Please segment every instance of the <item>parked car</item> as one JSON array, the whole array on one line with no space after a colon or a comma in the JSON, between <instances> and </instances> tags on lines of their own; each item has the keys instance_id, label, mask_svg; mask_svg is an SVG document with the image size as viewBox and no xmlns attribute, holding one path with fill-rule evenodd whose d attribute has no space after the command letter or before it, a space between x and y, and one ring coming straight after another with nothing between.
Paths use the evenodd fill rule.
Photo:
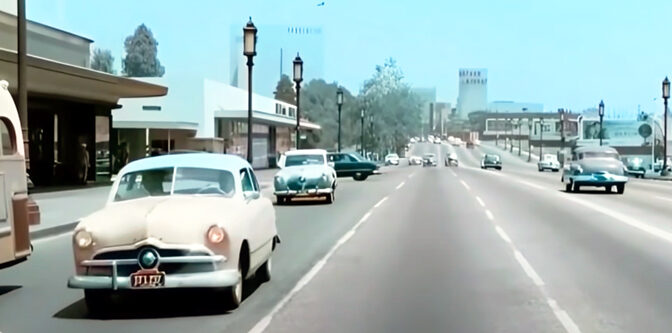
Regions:
<instances>
[{"instance_id":1,"label":"parked car","mask_svg":"<svg viewBox=\"0 0 672 333\"><path fill-rule=\"evenodd\" d=\"M539 172L541 172L547 170L551 170L554 172L558 172L560 168L560 164L556 156L552 154L544 154L542 158L538 163L538 168Z\"/></svg>"},{"instance_id":2,"label":"parked car","mask_svg":"<svg viewBox=\"0 0 672 333\"><path fill-rule=\"evenodd\" d=\"M377 172L380 167L375 163L366 159L357 153L328 153L328 162L333 163L333 167L336 172L337 177L353 177L354 180L359 181L365 180L371 175Z\"/></svg>"},{"instance_id":3,"label":"parked car","mask_svg":"<svg viewBox=\"0 0 672 333\"><path fill-rule=\"evenodd\" d=\"M439 137L435 137L434 140L434 144L441 144L442 142L441 138Z\"/></svg>"},{"instance_id":4,"label":"parked car","mask_svg":"<svg viewBox=\"0 0 672 333\"><path fill-rule=\"evenodd\" d=\"M502 165L501 160L499 155L493 154L485 154L482 159L481 162L481 169L494 168L498 170L502 170Z\"/></svg>"},{"instance_id":5,"label":"parked car","mask_svg":"<svg viewBox=\"0 0 672 333\"><path fill-rule=\"evenodd\" d=\"M659 158L660 159L657 159L653 166L654 172L659 172L662 170L663 166L663 160ZM666 167L668 172L671 171L672 171L672 158L668 156L667 159L667 165Z\"/></svg>"},{"instance_id":6,"label":"parked car","mask_svg":"<svg viewBox=\"0 0 672 333\"><path fill-rule=\"evenodd\" d=\"M274 176L274 195L276 196L278 204L283 204L291 201L292 198L299 197L324 197L327 203L331 204L335 199L335 193L337 185L336 179L337 177L333 163L328 162L327 154L326 150L318 149L303 149L286 152L280 159L279 164L281 170Z\"/></svg>"},{"instance_id":7,"label":"parked car","mask_svg":"<svg viewBox=\"0 0 672 333\"><path fill-rule=\"evenodd\" d=\"M409 157L409 165L421 165L423 160L422 159L421 157L417 156L414 155L414 156Z\"/></svg>"},{"instance_id":8,"label":"parked car","mask_svg":"<svg viewBox=\"0 0 672 333\"><path fill-rule=\"evenodd\" d=\"M385 165L399 165L399 156L395 153L391 153L393 154L388 154L385 158L384 163L385 161Z\"/></svg>"},{"instance_id":9,"label":"parked car","mask_svg":"<svg viewBox=\"0 0 672 333\"><path fill-rule=\"evenodd\" d=\"M625 157L621 159L625 165L626 169L628 175L631 175L637 178L643 178L646 172L646 168L643 163L643 159L638 157Z\"/></svg>"},{"instance_id":10,"label":"parked car","mask_svg":"<svg viewBox=\"0 0 672 333\"><path fill-rule=\"evenodd\" d=\"M437 162L436 155L432 153L428 153L423 155L423 167L426 166L437 166Z\"/></svg>"},{"instance_id":11,"label":"parked car","mask_svg":"<svg viewBox=\"0 0 672 333\"><path fill-rule=\"evenodd\" d=\"M614 148L606 146L590 146L588 147L581 147L574 150L571 163L563 169L563 174L561 179L565 185L565 190L568 192L572 191L579 192L582 186L587 186L604 187L607 192L611 192L612 188L615 186L619 194L624 193L625 185L629 179L625 174L626 167L622 162L618 153Z\"/></svg>"},{"instance_id":12,"label":"parked car","mask_svg":"<svg viewBox=\"0 0 672 333\"><path fill-rule=\"evenodd\" d=\"M75 228L73 239L75 274L68 281L68 288L84 289L85 301L91 311L100 312L110 306L113 295L120 292L144 289L210 288L214 290L212 297L227 303L227 307L237 307L241 303L244 280L256 275L267 281L271 276L271 256L279 239L277 233L274 208L270 200L261 196L259 186L251 166L244 159L231 155L197 153L151 157L131 162L122 169L112 187L105 207L81 220Z\"/></svg>"},{"instance_id":13,"label":"parked car","mask_svg":"<svg viewBox=\"0 0 672 333\"><path fill-rule=\"evenodd\" d=\"M458 159L457 154L453 152L454 153L447 153L446 156L445 162L445 166L458 166L459 162Z\"/></svg>"}]
</instances>

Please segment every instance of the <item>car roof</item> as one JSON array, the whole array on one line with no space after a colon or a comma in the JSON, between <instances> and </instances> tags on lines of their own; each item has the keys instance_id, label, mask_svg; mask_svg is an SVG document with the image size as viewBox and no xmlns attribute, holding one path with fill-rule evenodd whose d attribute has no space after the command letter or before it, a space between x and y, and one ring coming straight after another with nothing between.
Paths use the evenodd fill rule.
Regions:
<instances>
[{"instance_id":1,"label":"car roof","mask_svg":"<svg viewBox=\"0 0 672 333\"><path fill-rule=\"evenodd\" d=\"M579 147L575 149L576 154L577 153L594 152L603 152L614 153L618 153L617 150L612 147L606 146L585 146L583 147Z\"/></svg>"},{"instance_id":2,"label":"car roof","mask_svg":"<svg viewBox=\"0 0 672 333\"><path fill-rule=\"evenodd\" d=\"M323 154L327 154L327 151L323 149L301 149L297 150L293 150L283 153L287 156L300 155L317 154L321 155Z\"/></svg>"},{"instance_id":3,"label":"car roof","mask_svg":"<svg viewBox=\"0 0 672 333\"><path fill-rule=\"evenodd\" d=\"M131 162L124 167L119 173L122 174L144 170L161 168L180 167L206 168L233 171L237 171L244 168L252 168L247 161L236 155L200 152L198 153L186 153L171 155L164 155L145 158Z\"/></svg>"}]
</instances>

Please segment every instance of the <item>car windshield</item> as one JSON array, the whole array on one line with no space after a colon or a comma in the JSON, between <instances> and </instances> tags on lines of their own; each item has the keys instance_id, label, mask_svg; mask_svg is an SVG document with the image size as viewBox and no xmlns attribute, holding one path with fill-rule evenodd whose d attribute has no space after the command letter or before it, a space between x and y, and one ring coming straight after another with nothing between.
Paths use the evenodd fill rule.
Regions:
<instances>
[{"instance_id":1,"label":"car windshield","mask_svg":"<svg viewBox=\"0 0 672 333\"><path fill-rule=\"evenodd\" d=\"M286 156L285 167L297 166L306 165L321 165L325 163L323 155L315 154L308 154L304 155L290 155Z\"/></svg>"},{"instance_id":2,"label":"car windshield","mask_svg":"<svg viewBox=\"0 0 672 333\"><path fill-rule=\"evenodd\" d=\"M233 174L229 171L216 169L179 167L181 168L166 168L143 170L125 174L121 177L117 191L115 194L114 201L123 201L153 196L167 196L173 194L203 194L218 195L228 197L232 197L235 193L235 182Z\"/></svg>"},{"instance_id":3,"label":"car windshield","mask_svg":"<svg viewBox=\"0 0 672 333\"><path fill-rule=\"evenodd\" d=\"M619 159L619 155L618 153L610 152L594 152L588 151L590 152L584 152L583 154L583 158L610 158Z\"/></svg>"}]
</instances>

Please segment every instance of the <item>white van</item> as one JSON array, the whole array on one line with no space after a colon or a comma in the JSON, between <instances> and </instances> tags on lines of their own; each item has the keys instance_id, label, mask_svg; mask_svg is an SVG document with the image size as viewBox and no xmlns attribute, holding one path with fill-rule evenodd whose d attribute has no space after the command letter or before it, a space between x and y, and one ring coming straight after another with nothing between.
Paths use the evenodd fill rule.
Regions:
<instances>
[{"instance_id":1,"label":"white van","mask_svg":"<svg viewBox=\"0 0 672 333\"><path fill-rule=\"evenodd\" d=\"M26 164L21 126L17 109L8 90L8 82L3 80L0 83L0 268L5 268L25 260L32 252L29 229L30 224L39 224L39 210L37 206L28 196L27 187Z\"/></svg>"}]
</instances>

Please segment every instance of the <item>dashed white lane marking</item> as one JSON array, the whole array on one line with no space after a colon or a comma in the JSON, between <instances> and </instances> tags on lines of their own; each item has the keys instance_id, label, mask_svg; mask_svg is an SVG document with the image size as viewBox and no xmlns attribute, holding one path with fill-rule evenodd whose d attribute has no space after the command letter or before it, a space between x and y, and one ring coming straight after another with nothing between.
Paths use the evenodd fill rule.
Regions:
<instances>
[{"instance_id":1,"label":"dashed white lane marking","mask_svg":"<svg viewBox=\"0 0 672 333\"><path fill-rule=\"evenodd\" d=\"M324 266L333 254L354 235L356 231L370 216L372 212L368 211L347 233L342 236L323 258L318 261L296 284L292 290L271 310L271 312L264 317L258 322L255 325L249 332L256 333L261 333L268 327L274 315L278 313L289 301L292 297L310 282L319 272Z\"/></svg>"},{"instance_id":2,"label":"dashed white lane marking","mask_svg":"<svg viewBox=\"0 0 672 333\"><path fill-rule=\"evenodd\" d=\"M672 198L668 197L660 196L654 196L658 199L664 200L667 201L672 201Z\"/></svg>"},{"instance_id":3,"label":"dashed white lane marking","mask_svg":"<svg viewBox=\"0 0 672 333\"><path fill-rule=\"evenodd\" d=\"M462 180L460 180L461 184L468 190L470 190L470 188L468 184Z\"/></svg>"},{"instance_id":4,"label":"dashed white lane marking","mask_svg":"<svg viewBox=\"0 0 672 333\"><path fill-rule=\"evenodd\" d=\"M408 175L408 177L409 179L413 177L415 174L415 172Z\"/></svg>"},{"instance_id":5,"label":"dashed white lane marking","mask_svg":"<svg viewBox=\"0 0 672 333\"><path fill-rule=\"evenodd\" d=\"M494 217L492 213L490 212L492 211L486 210L485 212L489 220L494 221Z\"/></svg>"},{"instance_id":6,"label":"dashed white lane marking","mask_svg":"<svg viewBox=\"0 0 672 333\"><path fill-rule=\"evenodd\" d=\"M401 182L396 188L397 190L402 188L405 184L405 182Z\"/></svg>"},{"instance_id":7,"label":"dashed white lane marking","mask_svg":"<svg viewBox=\"0 0 672 333\"><path fill-rule=\"evenodd\" d=\"M449 169L449 171L453 176L457 176L457 175L453 170Z\"/></svg>"},{"instance_id":8,"label":"dashed white lane marking","mask_svg":"<svg viewBox=\"0 0 672 333\"><path fill-rule=\"evenodd\" d=\"M542 186L532 183L522 180L519 179L518 182L527 186L540 190L545 190L546 188Z\"/></svg>"},{"instance_id":9,"label":"dashed white lane marking","mask_svg":"<svg viewBox=\"0 0 672 333\"><path fill-rule=\"evenodd\" d=\"M387 196L383 198L380 201L374 205L374 208L377 208L385 202L388 198Z\"/></svg>"},{"instance_id":10,"label":"dashed white lane marking","mask_svg":"<svg viewBox=\"0 0 672 333\"><path fill-rule=\"evenodd\" d=\"M631 217L601 206L593 204L571 196L571 195L564 193L557 193L563 198L591 209L613 218L625 224L663 240L672 243L672 233L641 222Z\"/></svg>"},{"instance_id":11,"label":"dashed white lane marking","mask_svg":"<svg viewBox=\"0 0 672 333\"><path fill-rule=\"evenodd\" d=\"M482 199L478 196L476 196L476 199L481 206L484 207L485 207L485 204Z\"/></svg>"},{"instance_id":12,"label":"dashed white lane marking","mask_svg":"<svg viewBox=\"0 0 672 333\"><path fill-rule=\"evenodd\" d=\"M567 312L560 308L555 300L551 298L547 298L547 302L551 308L554 313L556 317L561 323L565 329L569 333L580 333L581 331L571 318L567 313Z\"/></svg>"},{"instance_id":13,"label":"dashed white lane marking","mask_svg":"<svg viewBox=\"0 0 672 333\"><path fill-rule=\"evenodd\" d=\"M543 280L540 277L525 258L518 250L514 250L514 256L530 279L532 280L535 285L539 286L543 286L544 284Z\"/></svg>"},{"instance_id":14,"label":"dashed white lane marking","mask_svg":"<svg viewBox=\"0 0 672 333\"><path fill-rule=\"evenodd\" d=\"M503 240L510 244L512 244L512 241L502 228L500 226L496 225L495 228L496 231Z\"/></svg>"}]
</instances>

